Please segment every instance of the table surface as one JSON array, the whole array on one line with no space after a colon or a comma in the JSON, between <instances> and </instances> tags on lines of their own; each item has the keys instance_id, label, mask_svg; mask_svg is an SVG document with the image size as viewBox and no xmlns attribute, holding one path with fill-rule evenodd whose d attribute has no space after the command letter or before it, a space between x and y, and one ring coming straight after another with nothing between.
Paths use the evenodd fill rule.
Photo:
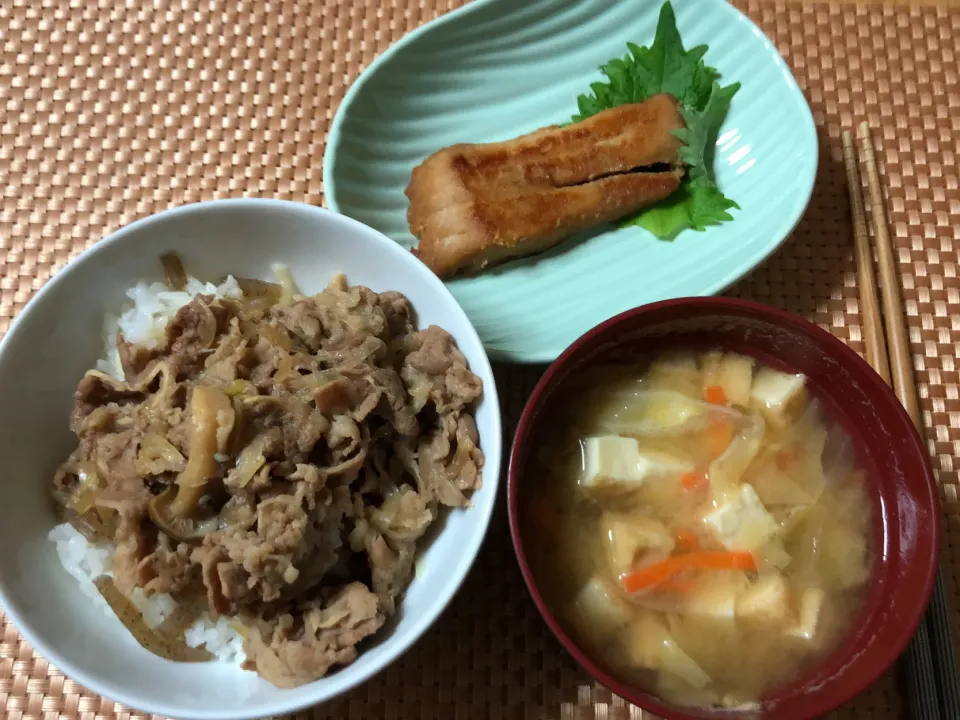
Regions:
<instances>
[{"instance_id":1,"label":"table surface","mask_svg":"<svg viewBox=\"0 0 960 720\"><path fill-rule=\"evenodd\" d=\"M175 204L245 194L322 203L321 162L328 125L347 86L374 57L409 30L461 4L458 0L162 0L148 3L107 0L2 0L0 15L0 332L53 272L94 241L125 223ZM941 490L944 518L943 564L956 631L960 566L960 513L957 460L960 455L960 391L956 358L960 351L960 190L957 183L960 146L960 0L879 3L849 0L827 4L777 0L737 0L737 4L767 32L790 64L813 109L821 141L820 173L810 208L788 244L730 292L808 317L863 352L840 134L866 119L875 127L892 234L897 246L927 438ZM433 629L404 657L372 681L308 716L316 718L609 718L651 717L592 682L552 640L527 596L512 554L502 502L486 544L465 586ZM65 678L25 643L11 624L0 615L0 709L6 718L114 718L143 717ZM893 718L903 716L902 698L892 671L834 716L838 718ZM497 369L505 416L511 428L540 371L536 368L501 367Z\"/></svg>"}]
</instances>

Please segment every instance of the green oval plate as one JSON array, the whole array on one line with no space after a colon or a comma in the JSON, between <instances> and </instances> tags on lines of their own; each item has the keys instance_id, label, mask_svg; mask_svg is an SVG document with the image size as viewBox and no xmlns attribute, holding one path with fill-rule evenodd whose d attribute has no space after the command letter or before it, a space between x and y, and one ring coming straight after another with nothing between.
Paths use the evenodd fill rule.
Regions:
<instances>
[{"instance_id":1,"label":"green oval plate","mask_svg":"<svg viewBox=\"0 0 960 720\"><path fill-rule=\"evenodd\" d=\"M741 206L734 220L701 232L685 231L672 242L659 241L641 228L607 228L564 243L541 256L517 261L473 278L452 281L448 285L473 322L490 355L499 360L549 362L586 330L626 309L665 298L716 294L746 274L778 248L798 222L811 196L818 160L817 136L811 112L788 67L766 36L744 15L722 0L673 0L677 21L686 48L708 43L706 62L721 71L723 83L742 82L718 139L715 163L716 179L723 192ZM646 46L653 42L660 2L610 2L606 0L539 0L532 4L509 0L476 0L410 33L373 62L348 91L334 119L324 159L324 194L329 207L378 229L406 247L415 245L406 221L407 200L404 193L412 168L434 151L457 142L503 141L546 125L568 121L576 109L576 96L602 77L596 69L611 58L624 55L627 41Z\"/></svg>"}]
</instances>

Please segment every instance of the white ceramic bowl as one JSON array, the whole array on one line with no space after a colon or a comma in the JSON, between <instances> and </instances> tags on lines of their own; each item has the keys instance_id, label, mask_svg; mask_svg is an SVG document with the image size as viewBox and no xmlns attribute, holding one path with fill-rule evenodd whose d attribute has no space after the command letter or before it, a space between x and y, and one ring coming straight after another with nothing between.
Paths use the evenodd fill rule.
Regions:
<instances>
[{"instance_id":1,"label":"white ceramic bowl","mask_svg":"<svg viewBox=\"0 0 960 720\"><path fill-rule=\"evenodd\" d=\"M380 233L353 220L313 206L272 200L245 199L207 202L173 209L131 224L91 247L56 275L21 312L0 346L0 604L29 643L62 671L91 690L128 705L165 716L203 720L237 720L285 713L323 702L366 680L399 656L431 625L457 591L482 543L495 502L501 458L501 421L493 374L478 335L449 291L411 254ZM75 444L66 424L76 383L100 355L103 317L123 304L125 290L141 279L161 280L160 253L173 250L180 254L189 273L206 280L228 274L269 279L271 263L286 263L302 291L319 292L335 272L345 272L350 283L366 285L377 291L396 290L406 294L418 314L420 328L432 323L449 330L486 388L476 418L486 462L483 488L473 496L472 508L450 512L439 535L424 552L422 566L400 606L398 616L352 664L306 686L283 691L236 667L220 663L182 664L166 661L141 648L117 620L92 606L60 564L47 534L56 521L48 490L55 470Z\"/></svg>"}]
</instances>

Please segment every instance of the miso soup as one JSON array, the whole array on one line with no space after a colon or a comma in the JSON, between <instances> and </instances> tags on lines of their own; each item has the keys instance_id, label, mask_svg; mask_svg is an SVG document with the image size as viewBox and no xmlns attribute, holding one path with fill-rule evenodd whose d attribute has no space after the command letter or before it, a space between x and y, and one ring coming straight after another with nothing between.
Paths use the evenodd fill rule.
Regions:
<instances>
[{"instance_id":1,"label":"miso soup","mask_svg":"<svg viewBox=\"0 0 960 720\"><path fill-rule=\"evenodd\" d=\"M713 351L660 357L640 367L612 367L590 372L568 385L555 405L553 423L543 436L523 501L533 574L555 615L592 655L620 679L681 705L745 706L797 678L834 649L860 606L871 569L871 505L847 435L826 419L817 400L808 393L803 376L783 373L739 355Z\"/></svg>"}]
</instances>

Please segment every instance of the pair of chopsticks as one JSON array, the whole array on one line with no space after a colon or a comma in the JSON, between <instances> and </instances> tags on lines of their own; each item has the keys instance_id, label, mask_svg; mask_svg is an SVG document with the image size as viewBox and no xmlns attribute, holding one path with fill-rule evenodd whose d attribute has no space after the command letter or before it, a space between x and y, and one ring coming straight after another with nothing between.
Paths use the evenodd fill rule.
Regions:
<instances>
[{"instance_id":1,"label":"pair of chopsticks","mask_svg":"<svg viewBox=\"0 0 960 720\"><path fill-rule=\"evenodd\" d=\"M857 272L867 361L892 388L923 437L923 419L920 409L894 251L888 230L874 149L868 122L860 125L858 135L860 156L864 160L880 280L882 312L878 302L873 253L869 235L862 191L859 164L852 134L848 131L843 132L843 150L853 219ZM960 686L945 594L942 572L938 570L932 598L927 612L901 661L906 683L907 709L910 718L921 720L960 720Z\"/></svg>"}]
</instances>

